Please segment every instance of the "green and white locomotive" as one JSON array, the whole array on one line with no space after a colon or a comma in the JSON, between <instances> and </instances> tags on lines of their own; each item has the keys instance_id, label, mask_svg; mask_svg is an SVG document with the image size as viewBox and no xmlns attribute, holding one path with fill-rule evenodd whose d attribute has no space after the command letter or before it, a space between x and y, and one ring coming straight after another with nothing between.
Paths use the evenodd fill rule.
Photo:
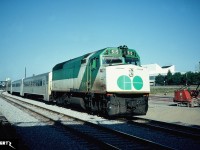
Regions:
<instances>
[{"instance_id":1,"label":"green and white locomotive","mask_svg":"<svg viewBox=\"0 0 200 150\"><path fill-rule=\"evenodd\" d=\"M148 109L148 99L150 91L149 79L149 75L146 69L141 66L140 62L140 58L138 54L134 49L130 49L126 46L122 46L118 47L110 47L106 48L90 53L84 55L58 64L53 67L52 74L52 82L51 99L55 100L58 104L77 104L89 112L96 112L101 114L105 114L109 116L116 116L120 115L124 116L141 115L145 115Z\"/></svg>"}]
</instances>

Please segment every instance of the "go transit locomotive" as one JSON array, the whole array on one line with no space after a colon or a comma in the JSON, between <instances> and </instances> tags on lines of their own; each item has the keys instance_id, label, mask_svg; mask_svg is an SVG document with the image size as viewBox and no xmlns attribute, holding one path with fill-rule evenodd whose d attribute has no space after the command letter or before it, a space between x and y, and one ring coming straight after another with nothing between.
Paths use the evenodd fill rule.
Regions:
<instances>
[{"instance_id":1,"label":"go transit locomotive","mask_svg":"<svg viewBox=\"0 0 200 150\"><path fill-rule=\"evenodd\" d=\"M136 51L125 46L118 47L113 47L107 48L83 55L83 56L58 64L53 67L52 74L52 99L56 100L59 103L76 103L80 104L83 108L90 112L96 112L108 114L109 116L118 115L145 115L148 109L148 97L150 92L149 77L148 73L146 69L140 66L140 58Z\"/></svg>"},{"instance_id":2,"label":"go transit locomotive","mask_svg":"<svg viewBox=\"0 0 200 150\"><path fill-rule=\"evenodd\" d=\"M43 90L45 93L38 92L40 96L42 95L44 101L54 101L58 104L62 105L71 104L77 104L87 111L91 113L95 112L101 114L105 114L109 116L119 116L146 115L148 108L148 99L150 91L149 79L149 75L146 69L140 66L140 57L134 49L130 49L126 46L121 46L119 47L109 47L90 53L84 55L58 64L53 67L52 72L49 73L31 77L27 79L23 79L22 81L28 81L22 85L24 85L24 90L30 88L31 85L33 90L27 90L20 96L24 96L36 93L31 93L31 91L38 91L37 89L42 89L41 85L48 90Z\"/></svg>"}]
</instances>

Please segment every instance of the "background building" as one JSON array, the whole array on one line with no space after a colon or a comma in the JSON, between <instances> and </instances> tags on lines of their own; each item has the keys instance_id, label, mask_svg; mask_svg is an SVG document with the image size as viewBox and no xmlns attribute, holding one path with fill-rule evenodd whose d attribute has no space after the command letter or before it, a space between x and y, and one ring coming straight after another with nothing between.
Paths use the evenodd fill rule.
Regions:
<instances>
[{"instance_id":1,"label":"background building","mask_svg":"<svg viewBox=\"0 0 200 150\"><path fill-rule=\"evenodd\" d=\"M173 65L168 66L164 66L162 67L157 64L149 64L147 65L142 65L145 69L146 67L149 73L150 84L153 85L155 85L155 77L159 75L160 74L165 76L165 74L166 76L169 70L173 75L175 72L175 66Z\"/></svg>"}]
</instances>

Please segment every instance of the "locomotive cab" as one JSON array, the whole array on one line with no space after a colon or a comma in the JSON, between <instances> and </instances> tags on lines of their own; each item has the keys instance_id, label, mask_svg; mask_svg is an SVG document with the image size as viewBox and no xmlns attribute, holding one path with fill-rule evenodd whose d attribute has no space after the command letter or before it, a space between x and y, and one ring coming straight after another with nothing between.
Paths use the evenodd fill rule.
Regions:
<instances>
[{"instance_id":1,"label":"locomotive cab","mask_svg":"<svg viewBox=\"0 0 200 150\"><path fill-rule=\"evenodd\" d=\"M104 97L107 102L107 113L111 116L117 114L123 115L127 114L131 115L135 114L140 115L145 115L148 109L148 96L150 91L149 78L148 71L140 66L140 58L138 54L137 54L135 50L129 49L126 47L120 47L116 48L107 48L98 58L95 56L91 57L91 64L92 68L90 74L88 76L94 78L88 81L90 87L88 89L91 93L95 93L96 97Z\"/></svg>"}]
</instances>

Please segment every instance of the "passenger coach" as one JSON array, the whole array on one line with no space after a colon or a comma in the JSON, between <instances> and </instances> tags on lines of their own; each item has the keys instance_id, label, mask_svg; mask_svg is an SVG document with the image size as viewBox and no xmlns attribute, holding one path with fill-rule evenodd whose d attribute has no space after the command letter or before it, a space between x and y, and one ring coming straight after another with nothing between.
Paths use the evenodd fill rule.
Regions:
<instances>
[{"instance_id":1,"label":"passenger coach","mask_svg":"<svg viewBox=\"0 0 200 150\"><path fill-rule=\"evenodd\" d=\"M12 83L11 94L22 96L23 96L23 79L19 79L21 80L13 81Z\"/></svg>"},{"instance_id":2,"label":"passenger coach","mask_svg":"<svg viewBox=\"0 0 200 150\"><path fill-rule=\"evenodd\" d=\"M30 77L24 79L23 82L24 84L22 96L27 97L31 96L34 97L38 97L46 101L50 101L51 89L52 73L50 72L48 73L46 73Z\"/></svg>"}]
</instances>

